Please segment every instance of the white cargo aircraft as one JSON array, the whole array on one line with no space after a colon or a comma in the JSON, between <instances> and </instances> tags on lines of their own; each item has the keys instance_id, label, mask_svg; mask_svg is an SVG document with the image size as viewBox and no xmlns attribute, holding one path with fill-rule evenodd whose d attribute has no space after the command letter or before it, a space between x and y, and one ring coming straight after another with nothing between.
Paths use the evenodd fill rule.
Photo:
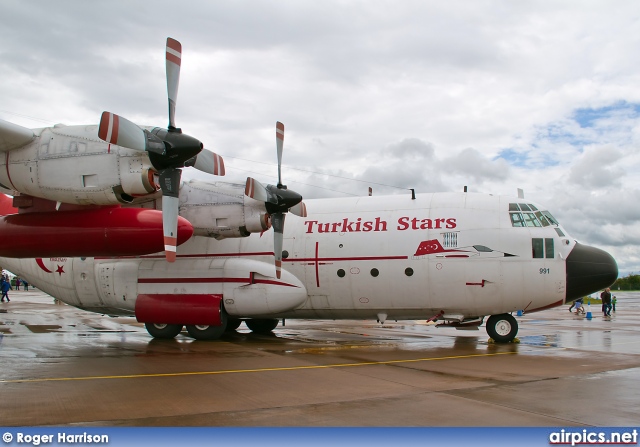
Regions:
<instances>
[{"instance_id":1,"label":"white cargo aircraft","mask_svg":"<svg viewBox=\"0 0 640 447\"><path fill-rule=\"evenodd\" d=\"M244 322L253 332L271 332L281 319L357 319L388 320L425 319L456 328L478 327L486 320L487 334L497 342L510 342L519 328L513 311L533 312L553 307L609 286L618 276L616 261L606 252L576 242L542 205L520 198L471 193L436 193L303 201L301 196L282 185L281 166L284 126L277 122L278 185L263 185L249 177L245 185L218 181L181 181L181 168L191 166L214 175L224 175L223 159L177 128L174 120L182 51L179 41L167 39L166 63L169 104L169 128L142 127L106 111L97 125L29 129L0 120L0 186L14 195L0 197L0 265L58 299L81 309L105 314L135 316L154 338L173 338L184 329L195 339L215 339ZM286 212L299 216L290 218L284 232ZM274 238L264 235L273 226Z\"/></svg>"}]
</instances>

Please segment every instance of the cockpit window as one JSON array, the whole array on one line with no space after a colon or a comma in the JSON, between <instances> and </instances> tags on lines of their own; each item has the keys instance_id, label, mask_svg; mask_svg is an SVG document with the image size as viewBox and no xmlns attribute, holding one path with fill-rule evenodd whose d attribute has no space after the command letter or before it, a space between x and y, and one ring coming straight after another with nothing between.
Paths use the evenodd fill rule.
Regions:
<instances>
[{"instance_id":1,"label":"cockpit window","mask_svg":"<svg viewBox=\"0 0 640 447\"><path fill-rule=\"evenodd\" d=\"M555 218L547 211L539 211L538 208L531 204L519 203L509 203L509 211L512 224L513 227L546 227L552 225L558 226L559 224Z\"/></svg>"},{"instance_id":2,"label":"cockpit window","mask_svg":"<svg viewBox=\"0 0 640 447\"><path fill-rule=\"evenodd\" d=\"M542 225L541 224L536 217L534 213L523 213L524 215L525 221L527 226L530 227L539 227Z\"/></svg>"},{"instance_id":3,"label":"cockpit window","mask_svg":"<svg viewBox=\"0 0 640 447\"><path fill-rule=\"evenodd\" d=\"M524 220L523 215L519 212L511 212L510 215L513 227L522 227L526 226Z\"/></svg>"},{"instance_id":4,"label":"cockpit window","mask_svg":"<svg viewBox=\"0 0 640 447\"><path fill-rule=\"evenodd\" d=\"M529 205L522 203L519 204L521 210L524 211L531 211L531 207L530 209Z\"/></svg>"},{"instance_id":5,"label":"cockpit window","mask_svg":"<svg viewBox=\"0 0 640 447\"><path fill-rule=\"evenodd\" d=\"M559 225L559 224L555 218L548 212L550 211L542 211L542 214L554 225Z\"/></svg>"},{"instance_id":6,"label":"cockpit window","mask_svg":"<svg viewBox=\"0 0 640 447\"><path fill-rule=\"evenodd\" d=\"M538 219L544 228L545 227L551 225L547 218L539 211L538 210L535 214Z\"/></svg>"}]
</instances>

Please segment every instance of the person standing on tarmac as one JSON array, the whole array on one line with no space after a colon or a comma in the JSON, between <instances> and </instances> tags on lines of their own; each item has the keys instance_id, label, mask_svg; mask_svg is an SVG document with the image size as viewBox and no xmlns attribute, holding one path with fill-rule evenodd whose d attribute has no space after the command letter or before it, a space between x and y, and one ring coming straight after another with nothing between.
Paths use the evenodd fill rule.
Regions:
<instances>
[{"instance_id":1,"label":"person standing on tarmac","mask_svg":"<svg viewBox=\"0 0 640 447\"><path fill-rule=\"evenodd\" d=\"M7 302L11 302L8 295L8 291L12 289L12 288L9 282L3 278L1 284L0 283L0 288L2 292L1 302L4 302L5 296L7 300Z\"/></svg>"},{"instance_id":2,"label":"person standing on tarmac","mask_svg":"<svg viewBox=\"0 0 640 447\"><path fill-rule=\"evenodd\" d=\"M611 289L607 288L601 293L600 297L602 301L602 309L604 316L611 316L611 295L610 290Z\"/></svg>"}]
</instances>

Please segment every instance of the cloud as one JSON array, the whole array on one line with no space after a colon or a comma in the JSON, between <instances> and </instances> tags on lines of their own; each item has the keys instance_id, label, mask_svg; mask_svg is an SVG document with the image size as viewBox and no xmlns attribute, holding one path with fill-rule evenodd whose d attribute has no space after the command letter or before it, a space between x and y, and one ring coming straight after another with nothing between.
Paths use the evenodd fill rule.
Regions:
<instances>
[{"instance_id":1,"label":"cloud","mask_svg":"<svg viewBox=\"0 0 640 447\"><path fill-rule=\"evenodd\" d=\"M0 6L2 16L0 70L10 82L0 83L0 117L31 128L63 121L69 124L95 123L106 109L143 125L167 126L164 48L166 36L183 42L183 61L176 117L177 125L204 142L205 147L227 157L228 178L242 183L248 174L272 184L276 176L274 125L278 119L286 124L283 180L307 197L365 194L371 185L375 194L405 194L408 187L423 192L470 190L513 195L520 186L527 197L548 207L576 239L611 250L625 270L640 272L637 207L640 161L640 68L636 2L619 1L614 8L604 3L536 3L483 0L460 3L409 1L346 2L342 1L216 2L193 0L177 7L169 1L103 2L5 0ZM185 170L185 178L201 176L192 170Z\"/></svg>"}]
</instances>

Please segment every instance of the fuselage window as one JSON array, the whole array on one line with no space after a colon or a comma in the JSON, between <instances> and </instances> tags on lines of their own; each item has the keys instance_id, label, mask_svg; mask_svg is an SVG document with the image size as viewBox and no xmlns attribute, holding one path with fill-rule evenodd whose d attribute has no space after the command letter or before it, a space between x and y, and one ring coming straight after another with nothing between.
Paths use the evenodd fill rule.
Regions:
<instances>
[{"instance_id":1,"label":"fuselage window","mask_svg":"<svg viewBox=\"0 0 640 447\"><path fill-rule=\"evenodd\" d=\"M414 272L412 268L406 268L405 271L405 275L408 276L412 276Z\"/></svg>"},{"instance_id":2,"label":"fuselage window","mask_svg":"<svg viewBox=\"0 0 640 447\"><path fill-rule=\"evenodd\" d=\"M538 211L537 207L533 206L535 205L529 204L528 205L531 209L533 211Z\"/></svg>"},{"instance_id":3,"label":"fuselage window","mask_svg":"<svg viewBox=\"0 0 640 447\"><path fill-rule=\"evenodd\" d=\"M379 275L379 270L375 268L372 268L370 274L371 272L371 276L376 277Z\"/></svg>"},{"instance_id":4,"label":"fuselage window","mask_svg":"<svg viewBox=\"0 0 640 447\"><path fill-rule=\"evenodd\" d=\"M565 235L560 228L556 227L554 228L557 233L560 237L565 237Z\"/></svg>"},{"instance_id":5,"label":"fuselage window","mask_svg":"<svg viewBox=\"0 0 640 447\"><path fill-rule=\"evenodd\" d=\"M337 272L338 277L343 278L345 275L345 271L343 269L339 269Z\"/></svg>"},{"instance_id":6,"label":"fuselage window","mask_svg":"<svg viewBox=\"0 0 640 447\"><path fill-rule=\"evenodd\" d=\"M554 246L554 242L553 238L532 238L532 257L540 259L541 258L547 258L552 259L555 257Z\"/></svg>"},{"instance_id":7,"label":"fuselage window","mask_svg":"<svg viewBox=\"0 0 640 447\"><path fill-rule=\"evenodd\" d=\"M554 242L553 238L545 238L545 248L546 258L551 258L552 260L555 256L554 249Z\"/></svg>"},{"instance_id":8,"label":"fuselage window","mask_svg":"<svg viewBox=\"0 0 640 447\"><path fill-rule=\"evenodd\" d=\"M514 212L520 211L520 210L517 203L510 203L509 206L509 211L511 212L516 211Z\"/></svg>"},{"instance_id":9,"label":"fuselage window","mask_svg":"<svg viewBox=\"0 0 640 447\"><path fill-rule=\"evenodd\" d=\"M532 238L532 256L534 259L537 258L543 258L544 256L544 248L543 239L541 238Z\"/></svg>"}]
</instances>

